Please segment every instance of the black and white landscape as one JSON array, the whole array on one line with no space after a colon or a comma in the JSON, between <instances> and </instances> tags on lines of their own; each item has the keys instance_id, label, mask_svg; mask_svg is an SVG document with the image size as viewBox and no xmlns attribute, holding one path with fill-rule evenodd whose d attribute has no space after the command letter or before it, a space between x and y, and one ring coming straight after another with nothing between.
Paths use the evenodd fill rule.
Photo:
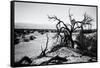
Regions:
<instances>
[{"instance_id":1,"label":"black and white landscape","mask_svg":"<svg viewBox=\"0 0 100 68\"><path fill-rule=\"evenodd\" d=\"M35 3L19 2L15 2L15 11L14 32L14 65L17 66L32 66L49 65L62 64L75 63L92 62L96 62L97 60L97 27L96 8L98 7L94 6L85 6L67 5L51 4Z\"/></svg>"}]
</instances>

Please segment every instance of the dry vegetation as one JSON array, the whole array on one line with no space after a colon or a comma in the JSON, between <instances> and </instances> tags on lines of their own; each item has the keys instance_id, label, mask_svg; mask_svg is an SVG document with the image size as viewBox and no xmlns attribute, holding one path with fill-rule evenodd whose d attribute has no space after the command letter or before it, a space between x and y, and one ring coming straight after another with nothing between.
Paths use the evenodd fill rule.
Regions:
<instances>
[{"instance_id":1,"label":"dry vegetation","mask_svg":"<svg viewBox=\"0 0 100 68\"><path fill-rule=\"evenodd\" d=\"M96 31L95 33L89 33L91 34L90 36L87 32L87 34L84 34L84 25L91 25L91 23L93 20L93 18L89 16L89 15L85 13L84 15L84 19L81 21L76 21L73 17L72 19L72 14L70 14L70 10L69 9L69 14L70 24L66 24L56 16L49 16L47 17L51 20L52 19L57 21L56 27L57 31L57 32L55 35L54 33L52 38L53 40L56 39L56 41L55 45L50 48L49 47L49 43L51 40L49 39L51 39L49 35L48 34L50 33L44 33L43 31L41 35L39 32L37 34L33 34L35 33L31 31L31 32L32 33L28 32L21 34L15 33L15 38L14 42L17 47L20 42L29 42L33 40L33 41L38 39L39 37L40 39L40 35L45 36L46 40L45 45L41 45L41 51L38 55L38 56L33 57L29 58L29 56L23 56L21 60L20 58L20 61L15 62L16 67L17 66L34 65L43 65L56 64L69 63L86 62L93 62L97 61L97 35ZM75 40L73 40L72 35L73 37L73 33L77 30L80 29L78 34L77 35ZM58 44L57 44L59 41L60 39L60 43ZM75 46L75 45L77 45L76 49ZM63 26L60 25L63 24ZM80 25L77 24L82 24ZM38 43L40 42L39 40ZM28 46L30 46L29 44ZM68 27L69 26L71 27ZM43 39L42 40L43 42Z\"/></svg>"}]
</instances>

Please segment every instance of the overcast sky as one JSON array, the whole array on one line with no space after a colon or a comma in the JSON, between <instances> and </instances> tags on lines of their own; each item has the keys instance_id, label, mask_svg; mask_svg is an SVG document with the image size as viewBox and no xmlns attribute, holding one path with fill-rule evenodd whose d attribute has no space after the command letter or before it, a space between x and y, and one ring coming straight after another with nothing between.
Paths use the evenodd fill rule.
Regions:
<instances>
[{"instance_id":1,"label":"overcast sky","mask_svg":"<svg viewBox=\"0 0 100 68\"><path fill-rule=\"evenodd\" d=\"M47 28L51 29L56 27L55 26L56 22L53 23L52 19L51 21L49 20L47 15L53 16L54 15L56 16L66 23L69 23L68 11L70 8L70 13L74 15L72 16L77 20L82 20L83 18L83 16L85 12L89 15L94 18L94 22L92 22L92 28L96 28L96 7L93 7L79 6L63 5L46 4L35 3L28 3L16 2L15 5L15 24L18 24L14 26L17 28L20 28L21 25L19 24L28 24L24 27L29 28L27 27L32 28L40 29L42 28L47 29Z\"/></svg>"}]
</instances>

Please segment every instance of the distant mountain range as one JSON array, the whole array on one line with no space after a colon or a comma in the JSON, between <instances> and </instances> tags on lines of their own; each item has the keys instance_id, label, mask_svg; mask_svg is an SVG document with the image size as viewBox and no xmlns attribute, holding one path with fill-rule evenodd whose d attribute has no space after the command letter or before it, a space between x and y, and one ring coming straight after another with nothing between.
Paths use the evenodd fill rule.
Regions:
<instances>
[{"instance_id":1,"label":"distant mountain range","mask_svg":"<svg viewBox=\"0 0 100 68\"><path fill-rule=\"evenodd\" d=\"M35 24L23 23L15 23L15 29L56 29L55 25L47 24Z\"/></svg>"},{"instance_id":2,"label":"distant mountain range","mask_svg":"<svg viewBox=\"0 0 100 68\"><path fill-rule=\"evenodd\" d=\"M50 23L50 25L42 24L31 24L19 23L15 23L15 29L19 30L17 31L22 30L20 31L27 30L31 30L43 32L41 31L48 31L46 32L50 31L55 32L57 31L55 27L55 25L51 25ZM87 33L97 32L97 29L88 29L90 30L85 30L82 32ZM74 31L77 32L79 32L79 30Z\"/></svg>"}]
</instances>

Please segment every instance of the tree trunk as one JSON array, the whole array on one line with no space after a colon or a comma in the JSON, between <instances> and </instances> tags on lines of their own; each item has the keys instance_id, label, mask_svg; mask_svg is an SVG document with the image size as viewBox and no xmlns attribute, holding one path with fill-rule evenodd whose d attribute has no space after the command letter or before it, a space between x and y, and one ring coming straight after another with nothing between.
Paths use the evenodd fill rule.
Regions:
<instances>
[{"instance_id":1,"label":"tree trunk","mask_svg":"<svg viewBox=\"0 0 100 68\"><path fill-rule=\"evenodd\" d=\"M71 47L74 48L74 42L72 38L72 32L70 32L69 40L71 41Z\"/></svg>"},{"instance_id":2,"label":"tree trunk","mask_svg":"<svg viewBox=\"0 0 100 68\"><path fill-rule=\"evenodd\" d=\"M83 26L81 26L80 37L81 42L80 43L83 50L84 45L83 40L84 40L83 35L84 37L83 30Z\"/></svg>"}]
</instances>

